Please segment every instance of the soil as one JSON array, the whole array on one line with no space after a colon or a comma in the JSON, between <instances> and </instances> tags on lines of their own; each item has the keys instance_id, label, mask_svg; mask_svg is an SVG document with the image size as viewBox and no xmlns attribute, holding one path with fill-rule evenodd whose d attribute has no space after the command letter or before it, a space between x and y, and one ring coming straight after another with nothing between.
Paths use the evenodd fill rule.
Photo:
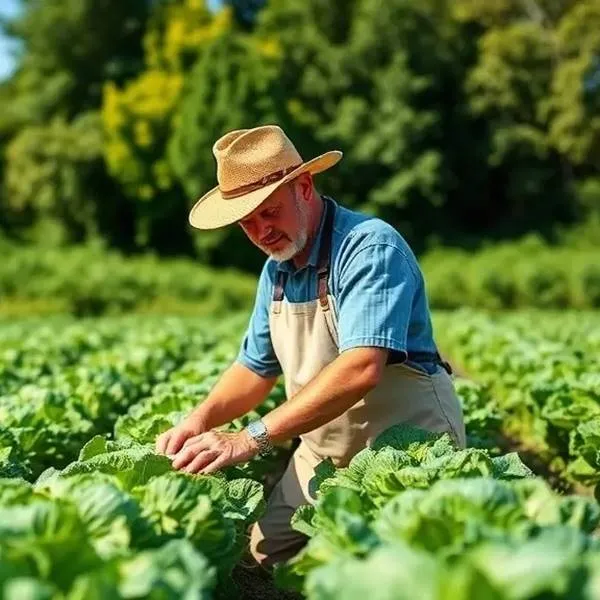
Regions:
<instances>
[{"instance_id":1,"label":"soil","mask_svg":"<svg viewBox=\"0 0 600 600\"><path fill-rule=\"evenodd\" d=\"M257 567L253 567L242 565L238 565L234 570L233 575L234 581L240 589L240 595L236 598L230 600L303 600L304 596L299 594L277 588L275 585L271 576L263 572Z\"/></svg>"},{"instance_id":2,"label":"soil","mask_svg":"<svg viewBox=\"0 0 600 600\"><path fill-rule=\"evenodd\" d=\"M567 483L559 474L551 470L550 465L539 454L536 450L527 446L523 440L509 437L505 435L501 439L500 445L503 452L517 452L523 463L531 469L533 473L545 479L554 490L566 493L572 493L572 486Z\"/></svg>"}]
</instances>

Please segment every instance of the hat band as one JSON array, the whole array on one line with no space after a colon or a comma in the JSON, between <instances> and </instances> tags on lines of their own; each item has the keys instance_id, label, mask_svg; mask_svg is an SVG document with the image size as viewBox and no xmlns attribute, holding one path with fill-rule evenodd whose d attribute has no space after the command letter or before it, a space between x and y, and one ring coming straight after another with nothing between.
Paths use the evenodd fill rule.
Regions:
<instances>
[{"instance_id":1,"label":"hat band","mask_svg":"<svg viewBox=\"0 0 600 600\"><path fill-rule=\"evenodd\" d=\"M220 189L221 196L225 199L229 199L239 197L266 186L282 179L287 174L300 167L304 163L300 163L269 174L259 180L227 191Z\"/></svg>"}]
</instances>

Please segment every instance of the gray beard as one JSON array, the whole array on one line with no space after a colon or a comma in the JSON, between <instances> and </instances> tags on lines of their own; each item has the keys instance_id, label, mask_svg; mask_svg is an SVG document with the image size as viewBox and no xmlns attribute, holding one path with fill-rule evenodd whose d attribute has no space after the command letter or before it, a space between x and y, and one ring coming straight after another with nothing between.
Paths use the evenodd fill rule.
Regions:
<instances>
[{"instance_id":1,"label":"gray beard","mask_svg":"<svg viewBox=\"0 0 600 600\"><path fill-rule=\"evenodd\" d=\"M306 231L302 231L300 236L281 251L270 252L270 256L276 261L281 262L289 260L304 249L307 240L307 236Z\"/></svg>"},{"instance_id":2,"label":"gray beard","mask_svg":"<svg viewBox=\"0 0 600 600\"><path fill-rule=\"evenodd\" d=\"M286 247L282 250L269 253L269 254L275 261L282 262L291 259L304 249L308 239L308 215L303 204L298 204L298 211L301 225L300 232L296 240L294 240Z\"/></svg>"}]
</instances>

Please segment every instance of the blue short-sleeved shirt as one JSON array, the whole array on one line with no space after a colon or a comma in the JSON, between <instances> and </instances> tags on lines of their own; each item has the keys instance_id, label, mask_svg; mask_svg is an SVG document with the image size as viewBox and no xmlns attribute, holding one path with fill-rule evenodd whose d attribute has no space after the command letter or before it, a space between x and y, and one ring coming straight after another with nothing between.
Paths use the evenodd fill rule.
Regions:
<instances>
[{"instance_id":1,"label":"blue short-sleeved shirt","mask_svg":"<svg viewBox=\"0 0 600 600\"><path fill-rule=\"evenodd\" d=\"M333 201L336 209L333 229L329 286L337 313L340 352L356 347L375 346L401 352L413 351L436 352L423 277L414 254L400 233L384 221L343 207ZM278 270L288 271L284 292L288 302L304 302L317 299L317 263L324 222L324 212L307 264L298 270L291 260L280 262L268 257L259 278L255 303L248 328L242 342L237 360L261 376L270 377L280 375L282 370L273 349L269 327L269 312ZM431 373L437 368L433 363L408 363Z\"/></svg>"}]
</instances>

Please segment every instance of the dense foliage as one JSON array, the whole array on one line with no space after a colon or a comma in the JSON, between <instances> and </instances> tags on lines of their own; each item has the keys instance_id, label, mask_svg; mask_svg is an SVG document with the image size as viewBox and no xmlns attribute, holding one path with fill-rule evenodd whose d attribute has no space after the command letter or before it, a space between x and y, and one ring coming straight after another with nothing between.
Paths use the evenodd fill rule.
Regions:
<instances>
[{"instance_id":1,"label":"dense foliage","mask_svg":"<svg viewBox=\"0 0 600 600\"><path fill-rule=\"evenodd\" d=\"M121 442L152 444L158 434L177 422L206 396L218 377L236 354L243 329L243 314L216 327L210 320L194 318L134 317L99 322L58 319L53 322L35 320L27 325L4 325L0 329L0 474L18 472L29 479L37 477L47 467L61 468L76 459L83 444L96 434L109 434ZM282 387L278 385L260 411L270 410L282 397ZM256 414L251 412L245 418L230 425L233 429L241 429ZM263 461L261 469L268 469L268 461Z\"/></svg>"},{"instance_id":2,"label":"dense foliage","mask_svg":"<svg viewBox=\"0 0 600 600\"><path fill-rule=\"evenodd\" d=\"M262 483L286 450L283 445L268 459L257 457L246 464L229 468L215 476L192 476L172 470L170 459L154 454L155 436L183 418L191 408L200 403L237 352L245 318L243 314L216 326L211 320L140 317L94 321L61 317L0 325L0 548L0 598L14 598L22 587L56 600L83 598L92 591L102 598L212 598L215 590L225 593L233 568L247 549L246 529L265 509ZM225 427L236 431L283 400L283 388L279 384L262 406Z\"/></svg>"},{"instance_id":3,"label":"dense foliage","mask_svg":"<svg viewBox=\"0 0 600 600\"><path fill-rule=\"evenodd\" d=\"M23 45L13 76L0 86L3 111L0 121L1 168L0 227L18 239L72 243L98 236L123 250L152 249L164 253L194 253L208 263L258 269L261 254L241 248L238 228L200 235L189 228L186 213L198 194L216 184L212 144L225 130L272 122L283 125L306 158L335 147L344 151L344 161L319 179L319 185L346 205L383 216L401 231L418 252L432 242L514 236L535 228L549 234L558 223L575 223L600 210L600 62L600 10L597 0L554 0L483 2L468 0L331 0L227 0L210 8L206 0L52 0L30 1L6 28Z\"/></svg>"},{"instance_id":4,"label":"dense foliage","mask_svg":"<svg viewBox=\"0 0 600 600\"><path fill-rule=\"evenodd\" d=\"M188 259L160 259L154 255L139 257L127 257L116 252L94 247L72 247L64 249L38 248L32 247L25 249L0 242L2 260L0 264L0 302L11 300L15 310L25 310L33 300L34 312L68 312L78 316L92 315L158 308L163 311L185 311L187 306L196 314L217 316L239 310L251 308L255 298L256 278L232 270L221 269L217 274L215 270Z\"/></svg>"},{"instance_id":5,"label":"dense foliage","mask_svg":"<svg viewBox=\"0 0 600 600\"><path fill-rule=\"evenodd\" d=\"M401 425L385 432L373 445L357 454L346 469L323 466L317 477L319 493L316 506L298 508L293 518L294 528L310 537L307 545L295 558L277 569L279 583L304 591L310 600L369 597L384 600L419 597L433 600L485 598L519 600L543 598L597 598L596 582L600 547L593 533L600 522L600 510L593 499L555 494L542 479L534 477L514 453L491 459L485 451L472 448L456 451L447 436L433 435Z\"/></svg>"},{"instance_id":6,"label":"dense foliage","mask_svg":"<svg viewBox=\"0 0 600 600\"><path fill-rule=\"evenodd\" d=\"M132 257L93 246L58 249L33 247L25 249L0 241L0 313L39 313L66 312L80 316L133 311L153 311L221 315L233 310L249 310L254 303L257 283L256 277L233 269L215 269L189 259L160 259L154 255ZM558 248L548 247L536 238L471 253L456 249L439 249L428 252L420 259L430 306L434 309L473 307L496 310L527 307L548 308L600 308L600 270L599 249L587 242L581 247L568 245ZM239 252L249 251L252 247L246 238L240 242Z\"/></svg>"},{"instance_id":7,"label":"dense foliage","mask_svg":"<svg viewBox=\"0 0 600 600\"><path fill-rule=\"evenodd\" d=\"M600 308L600 236L595 245L591 244L580 247L568 244L557 247L550 247L533 235L518 242L495 245L478 252L470 252L458 249L434 249L422 257L421 266L424 272L430 305L437 309L453 309L463 307L474 307L493 310L510 310L523 307L533 307L542 309L577 308L585 309Z\"/></svg>"},{"instance_id":8,"label":"dense foliage","mask_svg":"<svg viewBox=\"0 0 600 600\"><path fill-rule=\"evenodd\" d=\"M133 445L120 446L94 437L81 450L78 461L71 464L61 472L53 471L43 474L34 485L18 479L0 479L0 532L0 589L4 588L4 598L16 597L17 586L26 585L43 590L52 600L83 598L91 592L99 598L211 598L217 582L224 586L232 569L245 551L245 528L264 511L263 491L260 482L240 478L228 480L221 476L193 476L173 471L168 457L154 455L150 448Z\"/></svg>"}]
</instances>

